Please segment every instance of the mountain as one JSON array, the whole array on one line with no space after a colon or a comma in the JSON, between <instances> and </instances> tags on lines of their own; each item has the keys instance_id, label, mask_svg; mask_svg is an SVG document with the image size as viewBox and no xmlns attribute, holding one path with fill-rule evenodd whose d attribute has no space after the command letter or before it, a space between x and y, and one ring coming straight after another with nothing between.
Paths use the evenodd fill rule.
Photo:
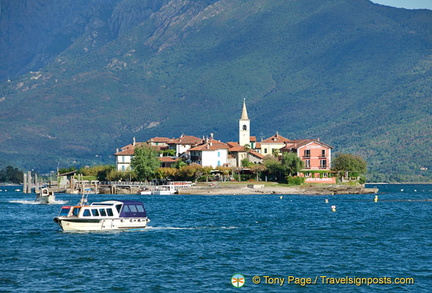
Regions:
<instances>
[{"instance_id":1,"label":"mountain","mask_svg":"<svg viewBox=\"0 0 432 293\"><path fill-rule=\"evenodd\" d=\"M368 161L371 181L427 181L432 179L432 121L431 117L432 11L424 10L413 11L380 6L365 0L222 0L218 1L154 0L66 0L60 1L0 0L0 90L0 164L10 164L28 169L47 170L81 164L114 163L114 150L131 142L134 136L141 142L155 136L177 137L183 134L200 136L212 134L224 141L236 141L242 102L246 97L252 133L260 140L277 132L290 139L318 138L334 147L334 152L359 154Z\"/></svg>"}]
</instances>

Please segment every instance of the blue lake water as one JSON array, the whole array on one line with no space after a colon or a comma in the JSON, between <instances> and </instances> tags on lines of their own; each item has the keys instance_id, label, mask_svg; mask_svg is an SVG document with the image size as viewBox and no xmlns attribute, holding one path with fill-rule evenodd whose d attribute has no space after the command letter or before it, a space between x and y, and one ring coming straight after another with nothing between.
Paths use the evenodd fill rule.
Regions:
<instances>
[{"instance_id":1,"label":"blue lake water","mask_svg":"<svg viewBox=\"0 0 432 293\"><path fill-rule=\"evenodd\" d=\"M432 185L376 185L380 189L378 202L374 202L374 195L330 195L326 196L272 195L201 196L197 195L151 196L129 195L90 195L89 201L113 199L138 199L144 202L151 221L147 230L130 232L63 233L53 221L63 203L78 203L79 195L57 194L58 204L44 205L34 204L35 195L17 192L11 187L0 187L0 292L431 292L432 283L432 200ZM245 278L236 283L244 285L238 289L230 283L234 274L240 274ZM356 284L361 278L374 284ZM343 280L352 284L333 284ZM414 284L393 284L397 282L410 283L413 279ZM332 212L331 205L336 205L336 212ZM308 280L314 283L304 285Z\"/></svg>"}]
</instances>

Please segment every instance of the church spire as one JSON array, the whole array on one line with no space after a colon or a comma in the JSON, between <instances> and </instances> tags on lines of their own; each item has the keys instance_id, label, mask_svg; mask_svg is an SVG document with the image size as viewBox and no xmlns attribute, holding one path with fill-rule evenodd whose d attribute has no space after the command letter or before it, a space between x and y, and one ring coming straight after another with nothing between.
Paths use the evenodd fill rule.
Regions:
<instances>
[{"instance_id":1,"label":"church spire","mask_svg":"<svg viewBox=\"0 0 432 293\"><path fill-rule=\"evenodd\" d=\"M245 98L243 104L241 119L240 117L239 122L239 144L242 146L249 145L250 147L250 120L249 120L247 112Z\"/></svg>"},{"instance_id":2,"label":"church spire","mask_svg":"<svg viewBox=\"0 0 432 293\"><path fill-rule=\"evenodd\" d=\"M245 98L244 99L242 111L242 114L240 119L243 120L249 120L247 112Z\"/></svg>"}]
</instances>

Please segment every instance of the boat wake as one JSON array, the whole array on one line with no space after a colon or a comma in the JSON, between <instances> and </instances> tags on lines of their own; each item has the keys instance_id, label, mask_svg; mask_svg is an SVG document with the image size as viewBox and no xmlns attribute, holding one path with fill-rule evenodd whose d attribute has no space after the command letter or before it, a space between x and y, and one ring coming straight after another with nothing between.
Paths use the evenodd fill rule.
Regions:
<instances>
[{"instance_id":1,"label":"boat wake","mask_svg":"<svg viewBox=\"0 0 432 293\"><path fill-rule=\"evenodd\" d=\"M159 227L147 226L146 229L149 230L190 230L209 229L236 229L239 227L231 226L228 227L224 226L220 227L212 226L207 226L189 227Z\"/></svg>"},{"instance_id":2,"label":"boat wake","mask_svg":"<svg viewBox=\"0 0 432 293\"><path fill-rule=\"evenodd\" d=\"M26 204L33 205L45 205L47 204L43 203L33 200L12 200L8 202L13 203ZM50 205L54 205L65 204L69 201L57 200L55 201L48 204Z\"/></svg>"}]
</instances>

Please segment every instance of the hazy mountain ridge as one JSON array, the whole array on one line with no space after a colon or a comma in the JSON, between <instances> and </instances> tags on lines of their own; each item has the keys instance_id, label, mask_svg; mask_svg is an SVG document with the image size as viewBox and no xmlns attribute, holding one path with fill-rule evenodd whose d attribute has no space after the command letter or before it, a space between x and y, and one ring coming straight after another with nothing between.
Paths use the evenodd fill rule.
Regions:
<instances>
[{"instance_id":1,"label":"hazy mountain ridge","mask_svg":"<svg viewBox=\"0 0 432 293\"><path fill-rule=\"evenodd\" d=\"M377 6L365 0L351 1L273 1L155 1L117 0L105 5L103 11L97 8L101 1L77 2L75 7L87 12L86 23L81 24L71 44L57 55L50 57L53 61L40 70L2 84L4 100L0 104L0 127L8 129L1 139L4 162L8 156L23 163L36 162L43 157L50 158L50 164L59 158L70 158L64 163L93 156L111 154L116 148L130 142L132 135L143 141L152 136L178 136L183 133L199 136L214 132L217 138L228 141L237 140L237 127L242 99L247 98L253 136L264 139L277 131L292 139L319 137L339 150L360 153L367 158L374 172L397 172L408 169L408 174L426 175L418 170L423 166L431 168L431 138L430 88L432 59L431 41L432 15L429 11L407 11ZM36 149L40 149L40 159L31 158ZM421 158L415 153L422 149ZM62 4L74 6L66 0Z\"/></svg>"}]
</instances>

